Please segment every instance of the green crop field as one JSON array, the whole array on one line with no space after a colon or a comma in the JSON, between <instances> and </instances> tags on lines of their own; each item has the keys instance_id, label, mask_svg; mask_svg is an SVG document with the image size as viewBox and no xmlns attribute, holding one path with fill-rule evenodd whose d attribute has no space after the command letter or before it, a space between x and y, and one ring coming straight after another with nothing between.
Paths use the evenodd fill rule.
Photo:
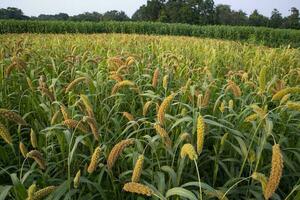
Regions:
<instances>
[{"instance_id":1,"label":"green crop field","mask_svg":"<svg viewBox=\"0 0 300 200\"><path fill-rule=\"evenodd\" d=\"M87 199L161 199L218 200L262 199L284 200L300 199L300 50L284 46L277 48L231 41L179 36L155 36L115 34L1 34L0 40L0 199L32 200Z\"/></svg>"}]
</instances>

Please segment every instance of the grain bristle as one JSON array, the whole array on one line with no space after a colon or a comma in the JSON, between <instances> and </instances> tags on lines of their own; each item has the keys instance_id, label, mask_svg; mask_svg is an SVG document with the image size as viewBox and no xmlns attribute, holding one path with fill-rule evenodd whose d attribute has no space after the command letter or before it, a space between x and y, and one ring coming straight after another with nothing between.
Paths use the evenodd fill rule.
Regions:
<instances>
[{"instance_id":1,"label":"grain bristle","mask_svg":"<svg viewBox=\"0 0 300 200\"><path fill-rule=\"evenodd\" d=\"M107 161L107 166L110 171L114 165L114 164L124 149L128 146L133 144L134 142L134 140L132 139L125 139L127 140L123 140L116 144L112 149L109 154Z\"/></svg>"}]
</instances>

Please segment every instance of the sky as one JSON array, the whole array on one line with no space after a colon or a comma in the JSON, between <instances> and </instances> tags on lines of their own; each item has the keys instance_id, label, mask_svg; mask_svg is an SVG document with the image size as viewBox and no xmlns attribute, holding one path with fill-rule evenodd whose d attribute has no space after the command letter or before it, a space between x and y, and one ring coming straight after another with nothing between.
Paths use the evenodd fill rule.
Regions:
<instances>
[{"instance_id":1,"label":"sky","mask_svg":"<svg viewBox=\"0 0 300 200\"><path fill-rule=\"evenodd\" d=\"M139 7L147 2L147 0L0 0L0 8L12 7L16 7L22 9L25 15L32 16L37 16L40 14L56 14L61 12L66 13L70 15L74 15L85 12L91 12L95 11L98 12L103 13L109 10L123 10L130 17ZM231 9L237 10L241 9L249 15L254 9L258 9L260 13L266 16L270 16L272 10L276 8L285 16L289 15L289 11L291 7L295 7L300 9L300 0L214 0L216 4L226 4L231 5Z\"/></svg>"}]
</instances>

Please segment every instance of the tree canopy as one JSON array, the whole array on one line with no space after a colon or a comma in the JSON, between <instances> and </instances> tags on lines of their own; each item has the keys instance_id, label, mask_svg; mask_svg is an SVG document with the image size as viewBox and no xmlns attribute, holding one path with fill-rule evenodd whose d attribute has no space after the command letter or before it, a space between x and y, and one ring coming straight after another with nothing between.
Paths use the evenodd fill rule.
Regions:
<instances>
[{"instance_id":1,"label":"tree canopy","mask_svg":"<svg viewBox=\"0 0 300 200\"><path fill-rule=\"evenodd\" d=\"M220 25L258 26L262 26L276 28L283 28L300 29L300 23L299 10L295 7L291 8L289 16L285 17L276 9L273 10L270 17L266 17L255 10L248 16L244 11L240 10L236 11L231 9L230 5L218 4L220 5L215 5L213 0L148 0L145 5L143 5L135 12L131 18L126 15L124 11L111 10L102 14L97 12L87 12L72 16L65 13L53 14L55 15L42 14L37 17L29 17L24 15L21 9L11 7L0 9L0 19L16 19L21 20L25 19L44 20L60 20L83 21L92 21L96 22L101 21L127 21L131 20L136 21L147 21L173 23L183 23L201 25L213 24Z\"/></svg>"}]
</instances>

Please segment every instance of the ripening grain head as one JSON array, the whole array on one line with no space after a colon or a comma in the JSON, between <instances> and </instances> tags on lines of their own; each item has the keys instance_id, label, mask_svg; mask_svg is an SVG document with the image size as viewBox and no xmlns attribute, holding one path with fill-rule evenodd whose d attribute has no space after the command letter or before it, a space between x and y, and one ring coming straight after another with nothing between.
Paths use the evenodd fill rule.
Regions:
<instances>
[{"instance_id":1,"label":"ripening grain head","mask_svg":"<svg viewBox=\"0 0 300 200\"><path fill-rule=\"evenodd\" d=\"M184 157L188 156L190 160L194 160L198 158L198 156L193 146L194 145L192 145L188 143L189 144L184 144L182 148L181 149L181 153L180 151L181 158L186 158Z\"/></svg>"},{"instance_id":2,"label":"ripening grain head","mask_svg":"<svg viewBox=\"0 0 300 200\"><path fill-rule=\"evenodd\" d=\"M197 121L197 153L200 155L202 151L204 143L204 135L205 127L204 118L200 115L199 114Z\"/></svg>"},{"instance_id":3,"label":"ripening grain head","mask_svg":"<svg viewBox=\"0 0 300 200\"><path fill-rule=\"evenodd\" d=\"M163 125L165 120L165 115L166 111L168 108L175 95L173 94L170 95L164 99L159 108L157 114L157 119L160 124Z\"/></svg>"},{"instance_id":4,"label":"ripening grain head","mask_svg":"<svg viewBox=\"0 0 300 200\"><path fill-rule=\"evenodd\" d=\"M139 194L149 196L151 196L153 192L152 191L148 186L138 183L133 182L129 182L124 185L123 190L127 192Z\"/></svg>"},{"instance_id":5,"label":"ripening grain head","mask_svg":"<svg viewBox=\"0 0 300 200\"><path fill-rule=\"evenodd\" d=\"M139 182L142 171L144 160L144 156L142 155L140 155L137 160L135 165L134 168L131 180L133 182Z\"/></svg>"},{"instance_id":6,"label":"ripening grain head","mask_svg":"<svg viewBox=\"0 0 300 200\"><path fill-rule=\"evenodd\" d=\"M9 132L6 128L1 122L0 124L0 136L6 143L11 144L12 144L12 140L11 136Z\"/></svg>"},{"instance_id":7,"label":"ripening grain head","mask_svg":"<svg viewBox=\"0 0 300 200\"><path fill-rule=\"evenodd\" d=\"M109 154L107 161L107 165L108 169L110 169L111 170L114 165L114 164L120 155L126 147L133 144L134 142L134 140L132 139L125 139L127 140L123 140L116 144L112 149Z\"/></svg>"},{"instance_id":8,"label":"ripening grain head","mask_svg":"<svg viewBox=\"0 0 300 200\"><path fill-rule=\"evenodd\" d=\"M90 163L87 170L90 174L94 172L95 171L98 164L99 159L100 157L101 149L98 145L97 149L96 147L93 154L92 154Z\"/></svg>"},{"instance_id":9,"label":"ripening grain head","mask_svg":"<svg viewBox=\"0 0 300 200\"><path fill-rule=\"evenodd\" d=\"M271 197L276 190L280 182L281 176L282 176L283 164L283 160L279 144L275 144L272 148L272 157L271 170L270 174L266 187L264 194L265 199L267 199L271 198Z\"/></svg>"}]
</instances>

